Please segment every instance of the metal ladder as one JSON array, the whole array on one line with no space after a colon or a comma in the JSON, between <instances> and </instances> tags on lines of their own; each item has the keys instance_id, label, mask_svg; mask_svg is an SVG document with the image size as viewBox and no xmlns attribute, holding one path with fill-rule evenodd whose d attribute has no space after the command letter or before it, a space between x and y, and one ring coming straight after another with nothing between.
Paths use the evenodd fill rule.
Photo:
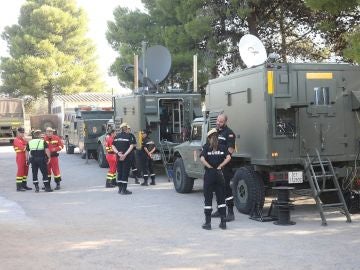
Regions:
<instances>
[{"instance_id":1,"label":"metal ladder","mask_svg":"<svg viewBox=\"0 0 360 270\"><path fill-rule=\"evenodd\" d=\"M316 153L315 157L311 159L308 153L306 159L304 159L305 170L306 176L310 184L311 189L322 220L322 225L325 226L327 225L325 214L326 210L336 209L346 216L347 222L351 222L351 218L345 201L337 178L332 164L329 158L321 159L318 149L315 149ZM329 192L336 192L338 198L340 202L334 203L330 203L326 204L321 202L320 195ZM327 182L333 183L334 188L327 188L326 185Z\"/></svg>"}]
</instances>

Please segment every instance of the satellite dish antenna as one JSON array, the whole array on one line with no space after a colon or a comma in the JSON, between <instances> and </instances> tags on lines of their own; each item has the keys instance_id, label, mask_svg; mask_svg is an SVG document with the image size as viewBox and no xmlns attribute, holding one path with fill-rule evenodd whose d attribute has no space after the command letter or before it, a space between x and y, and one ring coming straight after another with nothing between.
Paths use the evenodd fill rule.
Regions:
<instances>
[{"instance_id":1,"label":"satellite dish antenna","mask_svg":"<svg viewBox=\"0 0 360 270\"><path fill-rule=\"evenodd\" d=\"M258 65L263 64L267 59L267 55L266 50L264 46L260 40L255 36L250 34L246 34L241 38L238 46L241 58L248 68Z\"/></svg>"},{"instance_id":2,"label":"satellite dish antenna","mask_svg":"<svg viewBox=\"0 0 360 270\"><path fill-rule=\"evenodd\" d=\"M139 78L142 82L145 75L145 79L150 79L151 82L156 85L163 81L167 76L170 70L171 66L171 55L169 51L166 47L160 45L156 45L151 47L146 50L145 55L140 57L139 64ZM145 59L145 71L141 70Z\"/></svg>"}]
</instances>

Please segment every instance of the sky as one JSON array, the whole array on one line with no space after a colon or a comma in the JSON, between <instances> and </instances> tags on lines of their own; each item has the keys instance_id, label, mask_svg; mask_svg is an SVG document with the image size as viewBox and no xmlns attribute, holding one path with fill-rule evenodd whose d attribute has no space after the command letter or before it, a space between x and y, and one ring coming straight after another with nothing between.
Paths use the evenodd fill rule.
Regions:
<instances>
[{"instance_id":1,"label":"sky","mask_svg":"<svg viewBox=\"0 0 360 270\"><path fill-rule=\"evenodd\" d=\"M115 92L121 92L122 88L119 84L116 77L108 76L108 69L118 54L111 48L106 39L105 34L107 30L107 21L113 21L113 12L116 7L119 6L127 7L131 9L137 9L135 8L144 9L141 0L103 0L99 1L89 0L77 0L78 6L83 8L87 14L88 18L88 26L89 30L88 35L93 41L97 48L98 62L100 70L104 80L110 88L114 89ZM13 24L17 24L18 17L20 13L20 7L27 1L23 0L0 0L0 32L2 33L5 27ZM8 56L7 43L0 39L0 56Z\"/></svg>"}]
</instances>

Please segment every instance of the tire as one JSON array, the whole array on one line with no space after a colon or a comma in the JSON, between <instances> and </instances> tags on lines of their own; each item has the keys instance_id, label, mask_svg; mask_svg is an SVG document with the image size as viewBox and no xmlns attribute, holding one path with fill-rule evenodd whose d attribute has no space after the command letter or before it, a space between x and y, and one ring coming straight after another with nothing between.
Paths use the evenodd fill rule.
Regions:
<instances>
[{"instance_id":1,"label":"tire","mask_svg":"<svg viewBox=\"0 0 360 270\"><path fill-rule=\"evenodd\" d=\"M175 189L178 193L189 193L192 191L194 183L194 178L191 178L187 176L182 158L177 158L174 164L174 176L173 181Z\"/></svg>"},{"instance_id":2,"label":"tire","mask_svg":"<svg viewBox=\"0 0 360 270\"><path fill-rule=\"evenodd\" d=\"M98 162L100 168L105 168L109 167L108 163L106 159L105 153L104 153L102 145L99 142L97 150Z\"/></svg>"},{"instance_id":3,"label":"tire","mask_svg":"<svg viewBox=\"0 0 360 270\"><path fill-rule=\"evenodd\" d=\"M265 199L265 193L264 184L261 178L252 168L247 167L243 167L237 170L233 178L232 189L233 189L234 201L235 205L239 212L246 214L248 214L254 209L256 205L261 209L263 207Z\"/></svg>"},{"instance_id":4,"label":"tire","mask_svg":"<svg viewBox=\"0 0 360 270\"><path fill-rule=\"evenodd\" d=\"M70 145L68 138L65 140L65 145L67 155L68 154L74 154L74 146Z\"/></svg>"}]
</instances>

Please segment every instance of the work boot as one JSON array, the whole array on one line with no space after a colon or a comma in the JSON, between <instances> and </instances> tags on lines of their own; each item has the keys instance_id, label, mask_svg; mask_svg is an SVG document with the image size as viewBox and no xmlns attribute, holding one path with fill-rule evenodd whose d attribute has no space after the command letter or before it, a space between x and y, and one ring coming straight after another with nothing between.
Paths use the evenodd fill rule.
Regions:
<instances>
[{"instance_id":1,"label":"work boot","mask_svg":"<svg viewBox=\"0 0 360 270\"><path fill-rule=\"evenodd\" d=\"M114 186L112 183L112 182L107 181L106 184L106 188L113 188Z\"/></svg>"},{"instance_id":2,"label":"work boot","mask_svg":"<svg viewBox=\"0 0 360 270\"><path fill-rule=\"evenodd\" d=\"M211 216L205 216L205 222L202 226L203 229L207 230L211 230Z\"/></svg>"},{"instance_id":3,"label":"work boot","mask_svg":"<svg viewBox=\"0 0 360 270\"><path fill-rule=\"evenodd\" d=\"M123 184L122 183L118 183L118 187L119 187L118 192L120 195L123 189Z\"/></svg>"},{"instance_id":4,"label":"work boot","mask_svg":"<svg viewBox=\"0 0 360 270\"><path fill-rule=\"evenodd\" d=\"M133 177L135 178L135 184L140 184L140 182L137 177L138 176Z\"/></svg>"},{"instance_id":5,"label":"work boot","mask_svg":"<svg viewBox=\"0 0 360 270\"><path fill-rule=\"evenodd\" d=\"M122 195L128 195L132 194L132 192L124 188L123 188L121 192Z\"/></svg>"},{"instance_id":6,"label":"work boot","mask_svg":"<svg viewBox=\"0 0 360 270\"><path fill-rule=\"evenodd\" d=\"M52 190L49 182L44 184L45 186L45 192L53 192L53 188Z\"/></svg>"},{"instance_id":7,"label":"work boot","mask_svg":"<svg viewBox=\"0 0 360 270\"><path fill-rule=\"evenodd\" d=\"M226 219L222 217L220 222L219 227L220 228L224 230L226 229Z\"/></svg>"},{"instance_id":8,"label":"work boot","mask_svg":"<svg viewBox=\"0 0 360 270\"><path fill-rule=\"evenodd\" d=\"M21 182L20 183L16 183L16 184L17 189L15 190L20 191L26 191L26 190L23 186Z\"/></svg>"},{"instance_id":9,"label":"work boot","mask_svg":"<svg viewBox=\"0 0 360 270\"><path fill-rule=\"evenodd\" d=\"M60 190L60 183L58 181L56 184L55 190Z\"/></svg>"},{"instance_id":10,"label":"work boot","mask_svg":"<svg viewBox=\"0 0 360 270\"><path fill-rule=\"evenodd\" d=\"M38 193L39 191L39 186L37 182L35 185L35 192Z\"/></svg>"},{"instance_id":11,"label":"work boot","mask_svg":"<svg viewBox=\"0 0 360 270\"><path fill-rule=\"evenodd\" d=\"M220 213L217 211L219 210L215 211L215 212L211 214L211 217L215 218L219 218L220 217Z\"/></svg>"},{"instance_id":12,"label":"work boot","mask_svg":"<svg viewBox=\"0 0 360 270\"><path fill-rule=\"evenodd\" d=\"M227 223L228 222L234 221L235 217L234 216L233 208L228 208L228 213L225 219Z\"/></svg>"},{"instance_id":13,"label":"work boot","mask_svg":"<svg viewBox=\"0 0 360 270\"><path fill-rule=\"evenodd\" d=\"M150 185L156 185L154 177L153 179L152 177Z\"/></svg>"},{"instance_id":14,"label":"work boot","mask_svg":"<svg viewBox=\"0 0 360 270\"><path fill-rule=\"evenodd\" d=\"M27 181L22 181L22 185L25 190L31 190L33 189L27 186Z\"/></svg>"},{"instance_id":15,"label":"work boot","mask_svg":"<svg viewBox=\"0 0 360 270\"><path fill-rule=\"evenodd\" d=\"M114 187L118 186L116 180L117 179L113 179L111 182L111 183L113 186Z\"/></svg>"},{"instance_id":16,"label":"work boot","mask_svg":"<svg viewBox=\"0 0 360 270\"><path fill-rule=\"evenodd\" d=\"M145 180L144 178L144 182L140 185L143 186L148 186L148 180L147 179Z\"/></svg>"}]
</instances>

